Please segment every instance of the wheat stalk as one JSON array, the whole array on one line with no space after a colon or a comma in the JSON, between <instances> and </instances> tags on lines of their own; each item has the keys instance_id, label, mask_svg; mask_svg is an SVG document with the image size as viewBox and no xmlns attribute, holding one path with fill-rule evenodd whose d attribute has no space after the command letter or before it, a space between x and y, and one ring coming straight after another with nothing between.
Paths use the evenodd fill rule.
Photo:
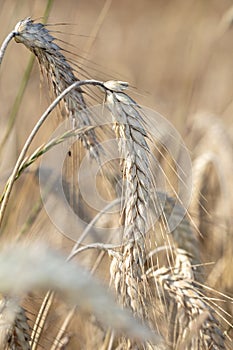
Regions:
<instances>
[{"instance_id":1,"label":"wheat stalk","mask_svg":"<svg viewBox=\"0 0 233 350\"><path fill-rule=\"evenodd\" d=\"M52 148L59 144L64 142L68 139L73 137L80 138L87 132L95 128L90 126L89 127L77 128L67 131L61 135L55 138L51 139L48 143L40 145L31 155L26 157L22 162L16 176L16 179L32 164L40 157L46 153Z\"/></svg>"},{"instance_id":2,"label":"wheat stalk","mask_svg":"<svg viewBox=\"0 0 233 350\"><path fill-rule=\"evenodd\" d=\"M50 105L40 118L33 129L25 143L23 148L18 158L14 168L11 175L9 179L5 190L1 198L0 219L0 227L2 222L6 207L12 188L18 173L28 149L37 133L39 129L45 121L51 112L64 97L73 89L79 87L83 85L89 85L100 86L104 89L104 83L99 81L93 80L88 80L84 81L77 81L63 91L58 96Z\"/></svg>"}]
</instances>

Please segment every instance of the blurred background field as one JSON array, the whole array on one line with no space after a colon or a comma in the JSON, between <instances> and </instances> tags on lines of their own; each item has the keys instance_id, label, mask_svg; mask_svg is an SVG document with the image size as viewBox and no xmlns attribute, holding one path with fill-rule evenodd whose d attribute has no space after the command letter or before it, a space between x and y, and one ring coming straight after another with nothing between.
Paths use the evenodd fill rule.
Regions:
<instances>
[{"instance_id":1,"label":"blurred background field","mask_svg":"<svg viewBox=\"0 0 233 350\"><path fill-rule=\"evenodd\" d=\"M113 78L130 82L132 97L140 104L152 108L168 119L181 134L189 150L194 166L195 183L198 189L190 210L201 234L203 261L215 263L209 269L209 282L211 286L232 296L233 290L233 278L231 268L233 261L233 234L232 230L233 196L233 8L231 0L120 0L116 1L90 0L54 0L48 21L55 35L66 43L58 42L59 45L76 54L75 59L90 78L109 80ZM14 194L11 199L3 229L4 239L7 235L13 238L21 232L35 239L42 237L59 245L64 243L62 237L50 221L43 209L36 211L39 195L37 180L33 172L23 176L16 185ZM13 126L0 155L1 188L15 162L25 140L35 123L48 105L50 100L45 84L41 78L38 66L35 61L22 103ZM9 116L30 56L24 46L12 42L5 55L0 72L0 144L3 139L9 124ZM40 21L45 9L47 0L0 0L1 43L18 21L29 16ZM34 146L38 146L47 140L57 122L57 115L55 112L52 120L46 123L34 141ZM208 162L202 167L194 162L207 152L214 156L215 162ZM33 221L29 220L33 213L33 207L37 213ZM232 303L225 308L232 314Z\"/></svg>"}]
</instances>

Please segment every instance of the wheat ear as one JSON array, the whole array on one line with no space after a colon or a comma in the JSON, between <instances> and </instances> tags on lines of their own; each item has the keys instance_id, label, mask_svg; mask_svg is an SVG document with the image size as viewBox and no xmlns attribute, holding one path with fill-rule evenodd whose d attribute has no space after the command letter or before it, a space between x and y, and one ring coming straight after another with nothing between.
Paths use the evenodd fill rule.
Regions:
<instances>
[{"instance_id":1,"label":"wheat ear","mask_svg":"<svg viewBox=\"0 0 233 350\"><path fill-rule=\"evenodd\" d=\"M149 273L148 278L153 278L159 295L159 299L163 302L165 315L166 314L169 324L167 338L167 343L172 349L183 350L207 350L211 349L218 350L225 350L224 337L220 329L219 324L214 315L215 312L207 302L208 298L203 296L203 294L195 283L192 267L188 254L183 250L177 249L174 269L164 267Z\"/></svg>"},{"instance_id":2,"label":"wheat ear","mask_svg":"<svg viewBox=\"0 0 233 350\"><path fill-rule=\"evenodd\" d=\"M20 307L16 299L9 297L4 297L0 302L0 349L9 350L30 350L30 331L24 309Z\"/></svg>"},{"instance_id":3,"label":"wheat ear","mask_svg":"<svg viewBox=\"0 0 233 350\"><path fill-rule=\"evenodd\" d=\"M42 23L35 23L29 18L28 18L19 22L16 26L14 31L14 35L16 42L23 43L37 58L42 72L46 75L51 86L56 96L57 96L68 87L77 81L77 77L74 75L73 70L62 53L60 47L55 43L55 39L49 32ZM89 126L91 123L89 115L85 110L87 106L83 96L81 88L77 87L64 98L64 100L68 115L74 127L80 127ZM97 157L98 153L98 143L94 131L92 130L84 136L82 140L84 145L90 152L92 156ZM83 113L79 113L81 109Z\"/></svg>"},{"instance_id":4,"label":"wheat ear","mask_svg":"<svg viewBox=\"0 0 233 350\"><path fill-rule=\"evenodd\" d=\"M147 319L146 302L146 291L145 284L143 280L145 259L146 258L145 241L147 218L147 213L149 201L149 191L151 183L149 168L148 151L148 146L146 140L146 132L143 127L141 121L141 117L137 109L137 105L132 99L122 92L107 92L107 96L106 100L111 111L113 119L115 123L114 130L117 136L123 172L123 178L125 182L124 187L125 196L122 215L124 219L124 228L121 254L114 256L111 267L111 277L114 282L115 287L122 304L132 309L137 315L143 319Z\"/></svg>"}]
</instances>

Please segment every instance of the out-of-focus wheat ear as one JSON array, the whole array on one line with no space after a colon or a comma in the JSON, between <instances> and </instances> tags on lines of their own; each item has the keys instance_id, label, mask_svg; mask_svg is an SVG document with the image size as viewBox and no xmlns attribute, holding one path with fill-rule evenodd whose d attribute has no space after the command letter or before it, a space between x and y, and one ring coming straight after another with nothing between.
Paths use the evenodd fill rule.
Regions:
<instances>
[{"instance_id":1,"label":"out-of-focus wheat ear","mask_svg":"<svg viewBox=\"0 0 233 350\"><path fill-rule=\"evenodd\" d=\"M140 318L147 319L146 297L147 291L145 280L143 280L145 259L146 258L145 247L145 238L147 219L147 213L149 201L149 191L151 183L148 155L147 156L148 146L146 140L146 132L143 127L141 121L141 117L138 112L136 103L130 99L127 95L122 92L107 91L106 101L111 112L114 123L114 129L118 142L123 175L124 197L122 217L124 218L124 229L121 254L117 255L113 258L111 269L111 277L114 282L116 290L122 304L132 309Z\"/></svg>"},{"instance_id":2,"label":"out-of-focus wheat ear","mask_svg":"<svg viewBox=\"0 0 233 350\"><path fill-rule=\"evenodd\" d=\"M193 279L193 273L188 254L184 250L178 249L176 252L176 260L174 269L164 267L148 273L148 278L154 278L155 287L158 294L158 300L162 301L164 308L164 313L166 316L166 322L167 342L171 349L188 350L207 350L212 349L225 350L225 339L218 322L214 315L214 311L206 301L208 299L203 297L202 292L197 288ZM195 333L193 330L195 326Z\"/></svg>"},{"instance_id":3,"label":"out-of-focus wheat ear","mask_svg":"<svg viewBox=\"0 0 233 350\"><path fill-rule=\"evenodd\" d=\"M194 266L193 270L195 278L198 282L203 282L203 270L201 262L200 251L200 244L196 233L191 220L185 212L181 204L177 204L175 199L166 195L165 196L164 207L163 214L166 219L167 224L169 229L169 222L174 228L169 235L171 235L176 248L185 250L189 255L190 261L192 266ZM162 194L158 193L158 198ZM176 226L176 222L180 223Z\"/></svg>"},{"instance_id":4,"label":"out-of-focus wheat ear","mask_svg":"<svg viewBox=\"0 0 233 350\"><path fill-rule=\"evenodd\" d=\"M190 122L187 144L188 143L192 149L194 159L203 154L204 154L208 148L208 153L212 153L216 157L215 166L217 165L217 170L219 173L219 179L221 187L222 197L223 195L225 204L224 209L225 215L232 217L233 206L231 201L231 197L233 193L233 184L231 180L233 171L233 143L230 134L221 121L221 119L208 113L200 113L195 115Z\"/></svg>"},{"instance_id":5,"label":"out-of-focus wheat ear","mask_svg":"<svg viewBox=\"0 0 233 350\"><path fill-rule=\"evenodd\" d=\"M208 259L213 255L215 260L222 257L223 250L227 248L232 240L232 231L233 215L232 217L233 207L232 201L233 193L233 184L232 180L233 168L233 145L231 136L219 117L206 113L195 114L190 122L188 137L187 141L192 150L194 161L194 184L198 187L198 183L200 184L199 189L200 192L199 197L195 204L195 197L191 205L194 209L194 221L196 215L199 214L199 229L204 238L202 242L205 253L203 257Z\"/></svg>"},{"instance_id":6,"label":"out-of-focus wheat ear","mask_svg":"<svg viewBox=\"0 0 233 350\"><path fill-rule=\"evenodd\" d=\"M31 244L27 246L20 244L15 245L0 253L0 289L6 294L13 290L16 295L16 293L21 295L35 289L43 291L49 289L57 291L69 300L69 304L73 306L77 305L80 311L82 311L95 314L97 318L101 323L111 327L116 330L140 341L147 339L159 343L163 341L159 334L151 330L133 317L132 313L126 310L122 310L122 308L116 304L113 298L99 282L80 266L71 262L64 263L65 261L64 256L53 251L44 246L40 246L38 243L35 245ZM24 272L16 282L15 277L20 271Z\"/></svg>"},{"instance_id":7,"label":"out-of-focus wheat ear","mask_svg":"<svg viewBox=\"0 0 233 350\"><path fill-rule=\"evenodd\" d=\"M205 218L207 218L207 224L208 222L208 215L213 212L217 203L219 199L220 191L220 176L221 170L218 166L218 156L211 152L205 152L197 157L193 162L192 173L193 171L193 177L192 198L190 206L190 212L192 216L195 223L199 229L201 234L208 237L208 228L205 224ZM208 199L208 193L212 189L212 194ZM206 228L203 228L204 224Z\"/></svg>"},{"instance_id":8,"label":"out-of-focus wheat ear","mask_svg":"<svg viewBox=\"0 0 233 350\"><path fill-rule=\"evenodd\" d=\"M0 302L0 349L9 350L31 350L30 343L30 331L25 312L23 308L19 306L18 302L14 299L9 297L5 297Z\"/></svg>"},{"instance_id":9,"label":"out-of-focus wheat ear","mask_svg":"<svg viewBox=\"0 0 233 350\"><path fill-rule=\"evenodd\" d=\"M55 43L55 39L45 27L42 23L35 23L30 18L26 18L18 23L15 28L15 41L24 44L37 57L41 70L47 78L49 83L56 97L69 86L73 84L77 79L73 72L72 68L61 51L61 48ZM70 92L64 99L66 109L73 126L77 127L89 126L91 123L89 114L85 110L87 106L82 93L82 89L79 87ZM88 134L83 137L82 141L85 148L89 150L91 155L94 157L98 157L98 143L93 129Z\"/></svg>"}]
</instances>

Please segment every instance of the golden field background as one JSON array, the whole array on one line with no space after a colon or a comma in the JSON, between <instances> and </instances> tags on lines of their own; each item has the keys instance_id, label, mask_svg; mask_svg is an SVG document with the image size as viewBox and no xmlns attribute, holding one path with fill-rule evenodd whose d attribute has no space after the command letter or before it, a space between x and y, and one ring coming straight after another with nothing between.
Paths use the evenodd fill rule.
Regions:
<instances>
[{"instance_id":1,"label":"golden field background","mask_svg":"<svg viewBox=\"0 0 233 350\"><path fill-rule=\"evenodd\" d=\"M201 193L198 199L210 214L203 213L198 204L192 206L194 221L204 217L199 227L203 234L202 249L203 261L215 264L207 268L211 286L231 296L233 295L233 279L231 267L233 263L233 215L233 81L233 6L231 0L187 0L120 0L116 1L88 0L55 0L50 13L48 23L53 25L54 35L66 42L57 43L78 55L74 58L88 74L89 78L125 80L130 83L133 98L140 104L152 108L168 119L181 134L190 152L190 156L194 160L207 151L216 155L217 165L210 165L207 169L200 189ZM63 239L42 208L37 213L33 220L29 220L37 204L40 195L36 176L33 171L23 175L16 184L8 208L2 229L3 241L13 240L22 232L30 239L45 239L55 245L68 249L72 243ZM50 100L46 85L41 79L37 62L35 62L14 126L0 155L1 189L27 137L35 123L48 105ZM23 45L17 44L13 41L7 50L0 71L0 144L8 127L10 113L28 62L30 54ZM1 43L18 21L28 16L40 20L44 12L47 1L27 0L16 1L0 0ZM57 112L52 117L41 130L33 144L32 149L48 139L57 122ZM233 308L230 302L226 307L232 318ZM32 165L32 170L36 168L39 163ZM193 124L193 120L198 120L198 124Z\"/></svg>"}]
</instances>

